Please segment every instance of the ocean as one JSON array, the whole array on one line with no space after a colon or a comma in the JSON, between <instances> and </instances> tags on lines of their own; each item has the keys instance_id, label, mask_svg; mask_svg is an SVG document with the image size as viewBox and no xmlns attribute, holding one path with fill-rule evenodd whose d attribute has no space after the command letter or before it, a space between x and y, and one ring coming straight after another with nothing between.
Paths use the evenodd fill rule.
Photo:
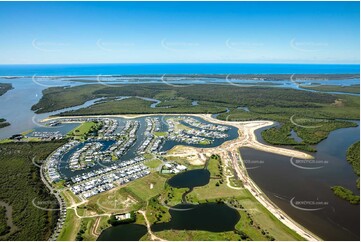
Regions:
<instances>
[{"instance_id":1,"label":"ocean","mask_svg":"<svg viewBox=\"0 0 361 242\"><path fill-rule=\"evenodd\" d=\"M157 75L178 74L355 74L360 73L360 65L356 64L217 64L215 63L211 64L205 63L203 64L63 64L41 65L0 65L0 76L31 76L35 75L40 76L71 76L75 75L82 76L89 75L93 76L100 75L149 75L153 74Z\"/></svg>"}]
</instances>

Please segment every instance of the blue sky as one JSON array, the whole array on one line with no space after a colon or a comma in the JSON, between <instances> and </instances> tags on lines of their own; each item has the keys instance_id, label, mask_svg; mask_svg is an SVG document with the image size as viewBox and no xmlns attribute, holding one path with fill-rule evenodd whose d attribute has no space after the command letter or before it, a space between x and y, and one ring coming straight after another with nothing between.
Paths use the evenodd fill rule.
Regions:
<instances>
[{"instance_id":1,"label":"blue sky","mask_svg":"<svg viewBox=\"0 0 361 242\"><path fill-rule=\"evenodd\" d=\"M0 2L0 64L22 64L85 63L218 63L359 63L360 41L359 2L32 2Z\"/></svg>"}]
</instances>

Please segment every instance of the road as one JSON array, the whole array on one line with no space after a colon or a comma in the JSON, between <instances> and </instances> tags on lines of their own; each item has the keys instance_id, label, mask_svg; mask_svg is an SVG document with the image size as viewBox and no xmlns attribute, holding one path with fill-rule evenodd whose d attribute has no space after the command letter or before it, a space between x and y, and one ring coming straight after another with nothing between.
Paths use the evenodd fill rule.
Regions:
<instances>
[{"instance_id":1,"label":"road","mask_svg":"<svg viewBox=\"0 0 361 242\"><path fill-rule=\"evenodd\" d=\"M145 220L148 232L150 234L152 242L153 241L166 241L153 234L152 230L151 232L151 227L148 219L146 215L146 212L142 210L139 210L138 212L143 215L143 216Z\"/></svg>"},{"instance_id":2,"label":"road","mask_svg":"<svg viewBox=\"0 0 361 242\"><path fill-rule=\"evenodd\" d=\"M58 232L56 231L60 231L62 227L62 223L61 222L66 216L66 209L64 200L61 198L60 193L59 193L51 186L46 178L45 179L44 172L44 163L40 168L40 176L42 181L46 186L49 190L51 194L53 194L56 198L58 202L59 206L60 215L56 226L54 230L54 232L49 239L50 240L56 241L58 236Z\"/></svg>"}]
</instances>

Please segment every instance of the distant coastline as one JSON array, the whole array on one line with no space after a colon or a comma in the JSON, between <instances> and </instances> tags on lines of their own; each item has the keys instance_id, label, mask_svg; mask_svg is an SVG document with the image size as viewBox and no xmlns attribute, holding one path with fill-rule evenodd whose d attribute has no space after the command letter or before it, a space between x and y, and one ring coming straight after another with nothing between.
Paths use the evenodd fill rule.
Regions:
<instances>
[{"instance_id":1,"label":"distant coastline","mask_svg":"<svg viewBox=\"0 0 361 242\"><path fill-rule=\"evenodd\" d=\"M86 76L109 75L113 76L136 75L198 75L224 75L235 74L242 75L246 74L251 75L256 74L260 75L281 74L286 74L290 75L295 74L360 74L360 64L229 64L221 63L217 64L213 63L187 64L178 64L174 63L172 64L60 64L38 65L31 64L27 65L0 65L0 76L17 76L26 77L35 75L40 76Z\"/></svg>"},{"instance_id":2,"label":"distant coastline","mask_svg":"<svg viewBox=\"0 0 361 242\"><path fill-rule=\"evenodd\" d=\"M72 79L79 78L95 78L99 76L101 77L118 78L179 78L183 77L190 78L217 78L221 79L230 78L242 80L251 80L249 79L264 81L275 81L289 79L293 75L293 79L308 81L313 81L323 79L323 80L330 79L334 80L355 79L360 79L360 73L352 73L316 74L312 73L290 74L243 74L239 73L229 74L178 74L164 74L163 75L157 74L110 74L88 75L36 75L38 74L30 75L0 75L0 78L8 79L30 78L34 77L41 78L50 78L57 79L68 78Z\"/></svg>"}]
</instances>

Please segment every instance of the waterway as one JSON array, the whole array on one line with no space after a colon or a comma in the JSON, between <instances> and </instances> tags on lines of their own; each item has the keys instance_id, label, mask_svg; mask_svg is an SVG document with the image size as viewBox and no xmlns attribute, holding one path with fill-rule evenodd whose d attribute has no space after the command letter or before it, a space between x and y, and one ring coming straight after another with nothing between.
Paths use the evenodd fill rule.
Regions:
<instances>
[{"instance_id":1,"label":"waterway","mask_svg":"<svg viewBox=\"0 0 361 242\"><path fill-rule=\"evenodd\" d=\"M101 161L94 164L94 166L90 167L80 170L70 170L68 163L69 159L73 153L82 148L87 142L78 144L69 151L63 156L59 166L59 172L63 179L68 179L74 176L79 175L83 173L92 171L121 162L129 160L134 158L137 156L137 152L139 148L143 143L146 138L144 134L146 129L146 124L145 117L140 117L133 119L138 121L140 125L136 133L137 138L134 144L127 151L121 158L120 160L108 163L105 163ZM232 126L228 126L230 130L226 131L229 137L225 138L215 138L213 143L205 145L195 144L188 144L184 142L178 142L170 140L165 140L163 145L160 151L167 151L177 145L186 145L194 147L214 147L220 145L226 141L234 139L238 137L238 133L236 128ZM69 132L73 126L74 127L80 124L72 123L67 123L57 126L53 127L36 127L34 131L58 131L58 126L62 133ZM159 116L152 116L152 117L161 119L160 126L160 131L164 132L168 130L168 126L164 119L168 117L172 117L172 115L163 116L161 115ZM102 150L105 150L115 142L113 141L96 141L103 144ZM124 126L127 120L122 118L113 118L118 121L119 129ZM198 117L191 117L201 122L209 124L209 122ZM208 169L203 171L208 172Z\"/></svg>"},{"instance_id":2,"label":"waterway","mask_svg":"<svg viewBox=\"0 0 361 242\"><path fill-rule=\"evenodd\" d=\"M240 150L243 160L263 161L258 163L257 169L248 169L249 175L261 189L272 201L292 218L299 223L325 240L359 240L360 226L359 205L353 205L335 196L329 187L336 185L341 185L353 191L354 193L359 194L356 184L357 177L346 160L346 151L349 146L360 139L359 133L361 128L357 127L347 128L341 129L331 132L328 138L319 143L316 147L318 151L314 155L315 159L305 161L295 158L278 155L260 151L249 148L241 148ZM256 132L259 141L264 143L260 136L260 132ZM252 162L245 163L246 167L252 166ZM355 122L359 125L359 121Z\"/></svg>"}]
</instances>

